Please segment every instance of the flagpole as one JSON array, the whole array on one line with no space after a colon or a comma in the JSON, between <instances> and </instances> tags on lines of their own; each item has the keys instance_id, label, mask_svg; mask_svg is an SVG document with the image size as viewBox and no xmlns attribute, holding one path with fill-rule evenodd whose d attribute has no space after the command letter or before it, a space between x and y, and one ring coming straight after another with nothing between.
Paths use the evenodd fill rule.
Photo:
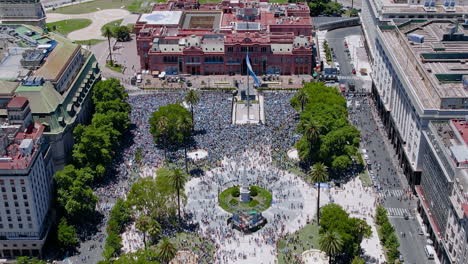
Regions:
<instances>
[{"instance_id":1,"label":"flagpole","mask_svg":"<svg viewBox=\"0 0 468 264\"><path fill-rule=\"evenodd\" d=\"M247 120L250 121L250 100L249 83L249 70L247 64L250 60L250 58L248 56L248 46L247 48L247 58L246 62L247 78Z\"/></svg>"}]
</instances>

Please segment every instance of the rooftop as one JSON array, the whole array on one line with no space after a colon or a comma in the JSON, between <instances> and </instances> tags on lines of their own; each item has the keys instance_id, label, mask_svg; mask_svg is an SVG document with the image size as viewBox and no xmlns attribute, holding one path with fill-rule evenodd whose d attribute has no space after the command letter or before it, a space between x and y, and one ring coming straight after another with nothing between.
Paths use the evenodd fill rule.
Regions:
<instances>
[{"instance_id":1,"label":"rooftop","mask_svg":"<svg viewBox=\"0 0 468 264\"><path fill-rule=\"evenodd\" d=\"M456 106L451 104L449 99L458 98L468 98L468 91L462 82L463 75L468 75L468 64L465 63L468 58L468 29L462 25L451 21L443 20L445 21L431 21L411 22L399 27L382 30L384 39L389 43L394 43L399 45L389 45L391 52L402 69L406 74L415 94L422 104L425 109L445 109L468 108L468 104L461 106Z\"/></svg>"},{"instance_id":2,"label":"rooftop","mask_svg":"<svg viewBox=\"0 0 468 264\"><path fill-rule=\"evenodd\" d=\"M151 52L159 52L180 53L189 48L200 48L205 52L224 52L224 46L240 43L259 43L294 44L294 36L304 35L309 43L313 42L312 36L312 20L309 14L309 8L305 3L289 4L274 4L266 2L243 2L231 1L214 4L201 4L199 8L193 9L191 5L180 8L172 1L156 4L151 13L141 15L135 27L138 33L137 40L150 39L152 43ZM292 45L289 50L290 52L297 47ZM191 37L196 36L196 42ZM212 41L213 36L218 40Z\"/></svg>"},{"instance_id":3,"label":"rooftop","mask_svg":"<svg viewBox=\"0 0 468 264\"><path fill-rule=\"evenodd\" d=\"M8 102L7 107L8 108L22 108L26 103L27 105L28 99L24 97L14 97Z\"/></svg>"},{"instance_id":4,"label":"rooftop","mask_svg":"<svg viewBox=\"0 0 468 264\"><path fill-rule=\"evenodd\" d=\"M0 125L0 139L7 141L6 145L3 145L4 149L2 149L3 154L0 158L0 170L19 170L28 169L31 164L34 160L37 153L40 148L42 133L43 135L44 127L41 123L34 123L23 131L20 131L20 126L8 125L9 124Z\"/></svg>"}]
</instances>

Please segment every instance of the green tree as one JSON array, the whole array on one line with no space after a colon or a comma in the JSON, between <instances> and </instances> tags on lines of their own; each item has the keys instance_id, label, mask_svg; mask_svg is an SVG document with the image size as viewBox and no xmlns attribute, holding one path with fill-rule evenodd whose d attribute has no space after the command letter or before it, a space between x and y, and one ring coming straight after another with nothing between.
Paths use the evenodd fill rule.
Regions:
<instances>
[{"instance_id":1,"label":"green tree","mask_svg":"<svg viewBox=\"0 0 468 264\"><path fill-rule=\"evenodd\" d=\"M119 233L123 232L125 225L129 223L131 219L131 211L129 207L125 201L121 198L119 198L114 205L110 213L110 215L109 220L107 226L107 231L110 232L114 232Z\"/></svg>"},{"instance_id":2,"label":"green tree","mask_svg":"<svg viewBox=\"0 0 468 264\"><path fill-rule=\"evenodd\" d=\"M68 224L67 220L63 217L62 217L59 223L57 231L57 240L59 244L60 247L65 250L75 248L78 244L77 234L74 227L73 226Z\"/></svg>"},{"instance_id":3,"label":"green tree","mask_svg":"<svg viewBox=\"0 0 468 264\"><path fill-rule=\"evenodd\" d=\"M47 264L47 262L40 260L34 257L22 256L16 258L16 263L19 264Z\"/></svg>"},{"instance_id":4,"label":"green tree","mask_svg":"<svg viewBox=\"0 0 468 264\"><path fill-rule=\"evenodd\" d=\"M150 131L152 134L156 143L162 145L166 148L178 148L182 146L186 146L188 138L190 138L190 134L192 125L192 120L190 112L179 104L171 104L169 105L160 107L157 111L153 113L149 121L150 125Z\"/></svg>"},{"instance_id":5,"label":"green tree","mask_svg":"<svg viewBox=\"0 0 468 264\"><path fill-rule=\"evenodd\" d=\"M120 99L123 101L129 96L125 91L124 85L123 87L118 80L114 78L111 78L104 81L99 81L93 88L93 94L92 99L95 104L102 102L112 101L116 99Z\"/></svg>"},{"instance_id":6,"label":"green tree","mask_svg":"<svg viewBox=\"0 0 468 264\"><path fill-rule=\"evenodd\" d=\"M329 262L331 263L334 256L340 252L342 248L343 242L337 231L328 231L320 235L319 243L320 249L321 250L325 252L329 257Z\"/></svg>"},{"instance_id":7,"label":"green tree","mask_svg":"<svg viewBox=\"0 0 468 264\"><path fill-rule=\"evenodd\" d=\"M110 62L111 66L113 63L112 55L111 40L112 36L113 38L113 33L110 27L105 27L103 31L103 36L107 38L108 42L109 54Z\"/></svg>"},{"instance_id":8,"label":"green tree","mask_svg":"<svg viewBox=\"0 0 468 264\"><path fill-rule=\"evenodd\" d=\"M188 178L187 176L178 169L172 169L171 171L170 182L177 194L177 201L178 213L179 225L181 222L181 202L180 204L181 190L183 193L185 183L187 182Z\"/></svg>"},{"instance_id":9,"label":"green tree","mask_svg":"<svg viewBox=\"0 0 468 264\"><path fill-rule=\"evenodd\" d=\"M339 205L333 204L329 204L321 208L320 229L319 233L322 234L326 233L327 231L336 232L339 234L343 242L342 253L344 254L343 257L351 262L352 259L359 254L359 248L363 238L368 238L372 234L370 226L364 221L360 219L350 217Z\"/></svg>"},{"instance_id":10,"label":"green tree","mask_svg":"<svg viewBox=\"0 0 468 264\"><path fill-rule=\"evenodd\" d=\"M190 109L193 122L194 124L194 106L198 104L200 100L200 96L198 92L196 90L192 89L186 94L185 99L185 101L190 105Z\"/></svg>"},{"instance_id":11,"label":"green tree","mask_svg":"<svg viewBox=\"0 0 468 264\"><path fill-rule=\"evenodd\" d=\"M163 238L160 242L157 247L157 251L156 252L158 257L162 263L169 263L175 256L177 252L177 251L176 247L172 244L168 238Z\"/></svg>"},{"instance_id":12,"label":"green tree","mask_svg":"<svg viewBox=\"0 0 468 264\"><path fill-rule=\"evenodd\" d=\"M117 40L121 42L128 41L131 39L130 34L131 33L129 28L126 26L117 26L119 27L115 27L113 31L114 31L113 34Z\"/></svg>"},{"instance_id":13,"label":"green tree","mask_svg":"<svg viewBox=\"0 0 468 264\"><path fill-rule=\"evenodd\" d=\"M300 104L301 112L303 112L306 104L309 102L309 99L304 89L300 89L296 95L297 100L299 103Z\"/></svg>"},{"instance_id":14,"label":"green tree","mask_svg":"<svg viewBox=\"0 0 468 264\"><path fill-rule=\"evenodd\" d=\"M119 234L115 232L108 232L108 235L106 239L106 243L104 247L103 255L105 259L110 259L119 255L120 255L121 250L122 246L122 242L121 238Z\"/></svg>"},{"instance_id":15,"label":"green tree","mask_svg":"<svg viewBox=\"0 0 468 264\"><path fill-rule=\"evenodd\" d=\"M313 183L317 183L318 188L317 207L317 223L319 223L320 219L320 183L328 181L328 177L327 166L326 166L322 163L316 163L311 169L310 176Z\"/></svg>"},{"instance_id":16,"label":"green tree","mask_svg":"<svg viewBox=\"0 0 468 264\"><path fill-rule=\"evenodd\" d=\"M157 237L161 231L161 227L158 221L152 217L145 215L140 215L137 220L136 223L136 228L143 232L143 241L146 248L147 245L146 236L149 235L152 242Z\"/></svg>"},{"instance_id":17,"label":"green tree","mask_svg":"<svg viewBox=\"0 0 468 264\"><path fill-rule=\"evenodd\" d=\"M390 222L386 221L388 222L383 223L383 224L380 229L382 243L386 243L386 241L395 231L394 227L392 226Z\"/></svg>"},{"instance_id":18,"label":"green tree","mask_svg":"<svg viewBox=\"0 0 468 264\"><path fill-rule=\"evenodd\" d=\"M363 259L359 257L356 256L353 260L351 264L365 264L365 259Z\"/></svg>"},{"instance_id":19,"label":"green tree","mask_svg":"<svg viewBox=\"0 0 468 264\"><path fill-rule=\"evenodd\" d=\"M145 249L139 249L137 252L133 253L129 253L119 256L119 258L113 261L112 264L158 264L156 251L152 248L149 248Z\"/></svg>"},{"instance_id":20,"label":"green tree","mask_svg":"<svg viewBox=\"0 0 468 264\"><path fill-rule=\"evenodd\" d=\"M388 222L387 210L383 207L384 206L378 205L376 211L376 221L377 225L383 225L383 223Z\"/></svg>"}]
</instances>

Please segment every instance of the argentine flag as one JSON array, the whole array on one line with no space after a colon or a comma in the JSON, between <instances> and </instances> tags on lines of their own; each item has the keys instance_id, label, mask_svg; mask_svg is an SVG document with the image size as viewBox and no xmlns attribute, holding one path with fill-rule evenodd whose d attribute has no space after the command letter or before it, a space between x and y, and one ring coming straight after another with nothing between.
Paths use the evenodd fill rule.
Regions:
<instances>
[{"instance_id":1,"label":"argentine flag","mask_svg":"<svg viewBox=\"0 0 468 264\"><path fill-rule=\"evenodd\" d=\"M259 87L260 86L260 82L258 78L255 73L254 74L250 61L249 56L247 53L246 59L246 63L248 70L249 76L250 74L253 78L255 83L254 84L255 87Z\"/></svg>"}]
</instances>

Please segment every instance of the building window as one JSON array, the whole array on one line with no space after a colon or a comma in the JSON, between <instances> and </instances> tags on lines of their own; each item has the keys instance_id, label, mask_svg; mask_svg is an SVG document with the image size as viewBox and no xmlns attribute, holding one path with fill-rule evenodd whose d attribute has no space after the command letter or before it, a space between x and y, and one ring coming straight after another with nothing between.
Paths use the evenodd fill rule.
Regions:
<instances>
[{"instance_id":1,"label":"building window","mask_svg":"<svg viewBox=\"0 0 468 264\"><path fill-rule=\"evenodd\" d=\"M20 209L17 209L15 210L17 215L21 214L20 213Z\"/></svg>"},{"instance_id":2,"label":"building window","mask_svg":"<svg viewBox=\"0 0 468 264\"><path fill-rule=\"evenodd\" d=\"M8 202L4 202L5 207L9 207L9 203Z\"/></svg>"},{"instance_id":3,"label":"building window","mask_svg":"<svg viewBox=\"0 0 468 264\"><path fill-rule=\"evenodd\" d=\"M3 194L3 199L6 200L8 199L6 194Z\"/></svg>"},{"instance_id":4,"label":"building window","mask_svg":"<svg viewBox=\"0 0 468 264\"><path fill-rule=\"evenodd\" d=\"M6 214L10 214L10 210L6 210Z\"/></svg>"},{"instance_id":5,"label":"building window","mask_svg":"<svg viewBox=\"0 0 468 264\"><path fill-rule=\"evenodd\" d=\"M13 224L9 224L9 228L12 229L13 229Z\"/></svg>"},{"instance_id":6,"label":"building window","mask_svg":"<svg viewBox=\"0 0 468 264\"><path fill-rule=\"evenodd\" d=\"M227 52L231 52L230 53L234 52L234 51L233 47L227 47Z\"/></svg>"},{"instance_id":7,"label":"building window","mask_svg":"<svg viewBox=\"0 0 468 264\"><path fill-rule=\"evenodd\" d=\"M24 202L25 207L29 207L29 203L28 202Z\"/></svg>"},{"instance_id":8,"label":"building window","mask_svg":"<svg viewBox=\"0 0 468 264\"><path fill-rule=\"evenodd\" d=\"M19 203L15 201L15 203L14 201L15 207L19 207Z\"/></svg>"},{"instance_id":9,"label":"building window","mask_svg":"<svg viewBox=\"0 0 468 264\"><path fill-rule=\"evenodd\" d=\"M8 216L7 219L10 223L12 221L12 217L10 216Z\"/></svg>"},{"instance_id":10,"label":"building window","mask_svg":"<svg viewBox=\"0 0 468 264\"><path fill-rule=\"evenodd\" d=\"M24 179L20 179L20 184L24 185L25 184L25 180Z\"/></svg>"},{"instance_id":11,"label":"building window","mask_svg":"<svg viewBox=\"0 0 468 264\"><path fill-rule=\"evenodd\" d=\"M30 214L30 209L26 209L26 214Z\"/></svg>"},{"instance_id":12,"label":"building window","mask_svg":"<svg viewBox=\"0 0 468 264\"><path fill-rule=\"evenodd\" d=\"M13 197L14 200L17 200L18 198L16 194L14 194Z\"/></svg>"},{"instance_id":13,"label":"building window","mask_svg":"<svg viewBox=\"0 0 468 264\"><path fill-rule=\"evenodd\" d=\"M15 183L13 179L10 179L10 184L12 185L16 184Z\"/></svg>"},{"instance_id":14,"label":"building window","mask_svg":"<svg viewBox=\"0 0 468 264\"><path fill-rule=\"evenodd\" d=\"M23 197L23 199L27 200L28 198L26 194L24 194Z\"/></svg>"},{"instance_id":15,"label":"building window","mask_svg":"<svg viewBox=\"0 0 468 264\"><path fill-rule=\"evenodd\" d=\"M4 192L6 192L6 188L5 187L1 187L1 191Z\"/></svg>"},{"instance_id":16,"label":"building window","mask_svg":"<svg viewBox=\"0 0 468 264\"><path fill-rule=\"evenodd\" d=\"M32 229L33 227L33 225L32 224L28 224L29 229Z\"/></svg>"},{"instance_id":17,"label":"building window","mask_svg":"<svg viewBox=\"0 0 468 264\"><path fill-rule=\"evenodd\" d=\"M4 185L4 180L0 180L0 185Z\"/></svg>"},{"instance_id":18,"label":"building window","mask_svg":"<svg viewBox=\"0 0 468 264\"><path fill-rule=\"evenodd\" d=\"M27 216L27 221L32 221L31 216Z\"/></svg>"},{"instance_id":19,"label":"building window","mask_svg":"<svg viewBox=\"0 0 468 264\"><path fill-rule=\"evenodd\" d=\"M261 51L262 53L266 53L267 52L267 48L265 47L261 47Z\"/></svg>"}]
</instances>

